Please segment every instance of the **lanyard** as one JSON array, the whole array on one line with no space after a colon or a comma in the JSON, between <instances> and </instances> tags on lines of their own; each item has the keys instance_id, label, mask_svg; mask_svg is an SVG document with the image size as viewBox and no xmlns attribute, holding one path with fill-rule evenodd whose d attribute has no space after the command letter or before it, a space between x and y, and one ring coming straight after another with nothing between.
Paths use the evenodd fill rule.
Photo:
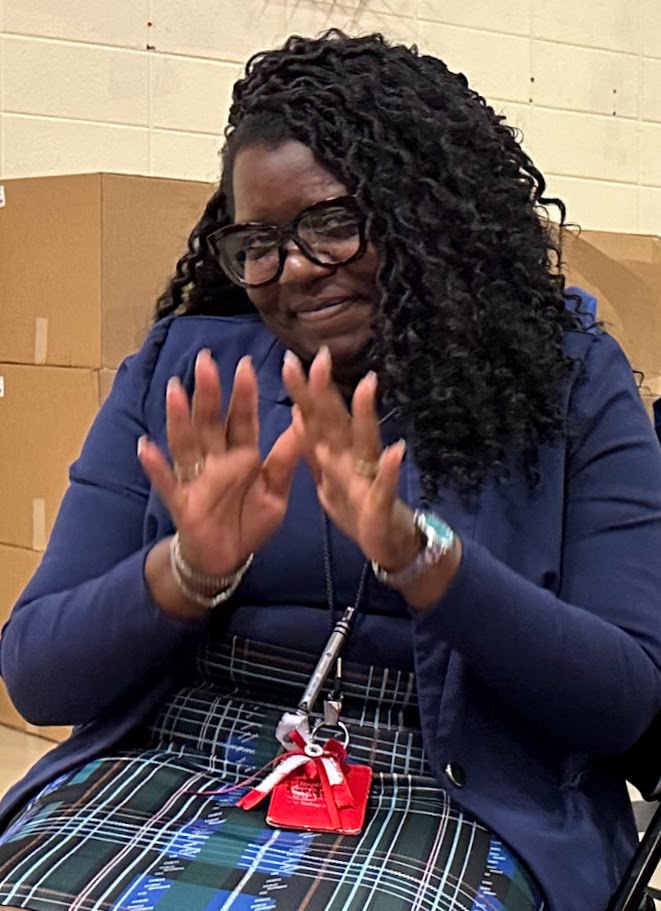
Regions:
<instances>
[{"instance_id":1,"label":"lanyard","mask_svg":"<svg viewBox=\"0 0 661 911\"><path fill-rule=\"evenodd\" d=\"M342 666L341 653L351 632L354 620L364 595L370 562L365 561L354 600L354 604L346 607L340 619L334 625L315 668L306 686L295 712L285 712L276 728L276 738L287 749L296 748L290 736L295 729L305 739L313 743L321 728L334 728L342 733L345 749L348 745L349 739L348 730L340 719L342 704ZM330 548L330 523L324 512L322 518L323 525L324 565L329 616L332 624L335 611L335 591ZM310 729L309 717L324 686L332 673L335 668L335 684L330 697L324 703L324 717Z\"/></svg>"}]
</instances>

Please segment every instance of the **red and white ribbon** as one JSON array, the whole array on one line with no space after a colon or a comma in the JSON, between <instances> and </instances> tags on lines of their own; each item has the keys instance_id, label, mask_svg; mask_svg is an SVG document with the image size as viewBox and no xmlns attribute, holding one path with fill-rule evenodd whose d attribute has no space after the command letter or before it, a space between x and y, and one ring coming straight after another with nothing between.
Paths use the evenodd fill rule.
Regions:
<instances>
[{"instance_id":1,"label":"red and white ribbon","mask_svg":"<svg viewBox=\"0 0 661 911\"><path fill-rule=\"evenodd\" d=\"M246 810L250 810L268 796L275 787L298 769L311 761L309 756L302 752L298 752L284 755L274 770L259 784L241 798L237 805Z\"/></svg>"},{"instance_id":2,"label":"red and white ribbon","mask_svg":"<svg viewBox=\"0 0 661 911\"><path fill-rule=\"evenodd\" d=\"M252 789L238 801L238 806L248 810L260 803L278 785L302 767L306 767L306 774L311 780L318 779L321 783L329 804L329 810L343 809L354 806L354 799L343 769L346 758L346 751L339 742L330 739L322 748L306 742L303 736L297 731L293 731L291 737L299 750L287 753L278 758L278 765L263 781Z\"/></svg>"}]
</instances>

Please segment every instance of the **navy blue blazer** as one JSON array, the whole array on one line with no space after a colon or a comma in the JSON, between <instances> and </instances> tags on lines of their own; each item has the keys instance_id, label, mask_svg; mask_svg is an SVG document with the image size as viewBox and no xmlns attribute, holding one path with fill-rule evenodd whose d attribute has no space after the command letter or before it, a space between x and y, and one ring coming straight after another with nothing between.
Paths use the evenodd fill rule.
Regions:
<instances>
[{"instance_id":1,"label":"navy blue blazer","mask_svg":"<svg viewBox=\"0 0 661 911\"><path fill-rule=\"evenodd\" d=\"M463 559L456 577L442 600L422 615L409 610L398 595L371 579L365 618L350 647L385 666L415 667L425 748L435 775L451 795L512 845L535 871L554 911L601 911L633 848L636 836L625 784L614 759L636 741L661 707L661 449L638 397L629 364L616 343L604 333L571 331L566 334L566 351L576 362L561 399L571 427L567 438L540 450L540 482L532 488L515 466L510 485L486 483L472 506L445 492L433 506L463 538ZM0 642L1 673L18 710L33 724L75 724L74 734L37 763L0 804L0 817L6 821L29 796L55 776L113 748L143 721L177 684L178 671L206 630L206 622L168 618L150 598L142 568L152 543L172 532L172 522L147 482L136 456L136 440L144 433L165 444L165 383L176 373L190 389L195 355L208 346L219 363L225 395L238 359L249 352L258 371L262 446L266 452L290 419L290 404L280 378L283 348L257 317L181 317L157 324L138 353L125 361L77 459L43 562L13 611ZM307 468L297 469L287 518L256 559L231 606L234 629L256 639L319 649L327 628L319 508ZM353 544L335 533L338 601L351 602L363 559ZM402 474L402 494L413 507L421 502L419 473L409 453ZM385 436L402 432L385 424Z\"/></svg>"}]
</instances>

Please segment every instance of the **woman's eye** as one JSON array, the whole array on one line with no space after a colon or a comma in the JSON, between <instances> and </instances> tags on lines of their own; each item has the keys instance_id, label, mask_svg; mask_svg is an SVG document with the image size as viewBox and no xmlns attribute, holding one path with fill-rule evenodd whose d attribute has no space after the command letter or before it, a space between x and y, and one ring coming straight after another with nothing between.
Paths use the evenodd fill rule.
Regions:
<instances>
[{"instance_id":1,"label":"woman's eye","mask_svg":"<svg viewBox=\"0 0 661 911\"><path fill-rule=\"evenodd\" d=\"M246 259L252 261L258 260L272 252L273 248L273 244L270 240L264 239L255 239L244 245L243 252Z\"/></svg>"}]
</instances>

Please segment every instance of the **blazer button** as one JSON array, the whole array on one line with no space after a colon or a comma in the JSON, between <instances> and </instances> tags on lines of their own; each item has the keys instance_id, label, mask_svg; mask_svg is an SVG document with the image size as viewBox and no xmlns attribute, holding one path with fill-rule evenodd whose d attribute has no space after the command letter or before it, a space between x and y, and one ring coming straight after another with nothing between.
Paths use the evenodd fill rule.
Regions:
<instances>
[{"instance_id":1,"label":"blazer button","mask_svg":"<svg viewBox=\"0 0 661 911\"><path fill-rule=\"evenodd\" d=\"M444 771L447 777L450 781L453 784L458 788L464 788L466 778L464 769L458 762L450 762L446 764Z\"/></svg>"}]
</instances>

